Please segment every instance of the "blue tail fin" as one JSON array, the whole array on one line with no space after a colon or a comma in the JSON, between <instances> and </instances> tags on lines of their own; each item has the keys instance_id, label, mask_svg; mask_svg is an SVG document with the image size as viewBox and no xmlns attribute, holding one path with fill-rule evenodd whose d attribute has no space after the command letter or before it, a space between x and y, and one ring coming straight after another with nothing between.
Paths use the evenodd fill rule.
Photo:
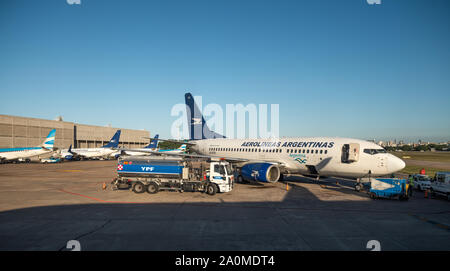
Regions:
<instances>
[{"instance_id":1,"label":"blue tail fin","mask_svg":"<svg viewBox=\"0 0 450 271\"><path fill-rule=\"evenodd\" d=\"M103 148L116 148L118 147L121 131L122 130L117 130L113 137L111 139L108 144L104 145Z\"/></svg>"},{"instance_id":2,"label":"blue tail fin","mask_svg":"<svg viewBox=\"0 0 450 271\"><path fill-rule=\"evenodd\" d=\"M203 116L201 112L195 102L193 97L191 93L185 93L185 99L187 114L187 118L190 136L190 140L206 139L217 138L225 138L225 136L219 134L214 132L209 129Z\"/></svg>"},{"instance_id":3,"label":"blue tail fin","mask_svg":"<svg viewBox=\"0 0 450 271\"><path fill-rule=\"evenodd\" d=\"M49 133L48 135L42 144L42 147L46 149L53 149L55 138L56 129L52 129Z\"/></svg>"},{"instance_id":4,"label":"blue tail fin","mask_svg":"<svg viewBox=\"0 0 450 271\"><path fill-rule=\"evenodd\" d=\"M183 144L177 149L183 152L186 152L186 144Z\"/></svg>"},{"instance_id":5,"label":"blue tail fin","mask_svg":"<svg viewBox=\"0 0 450 271\"><path fill-rule=\"evenodd\" d=\"M157 135L159 134L155 135L154 139L151 140L150 144L144 147L145 148L155 149L157 148L159 135Z\"/></svg>"},{"instance_id":6,"label":"blue tail fin","mask_svg":"<svg viewBox=\"0 0 450 271\"><path fill-rule=\"evenodd\" d=\"M69 147L68 152L71 153L72 153L72 143Z\"/></svg>"}]
</instances>

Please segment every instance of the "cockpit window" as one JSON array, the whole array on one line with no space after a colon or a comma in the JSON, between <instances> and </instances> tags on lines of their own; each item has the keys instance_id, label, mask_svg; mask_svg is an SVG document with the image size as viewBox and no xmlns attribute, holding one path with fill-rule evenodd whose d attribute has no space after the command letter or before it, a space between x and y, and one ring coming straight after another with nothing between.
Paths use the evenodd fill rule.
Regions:
<instances>
[{"instance_id":1,"label":"cockpit window","mask_svg":"<svg viewBox=\"0 0 450 271\"><path fill-rule=\"evenodd\" d=\"M364 149L364 153L371 154L369 155L374 155L380 153L386 153L386 150L384 149Z\"/></svg>"}]
</instances>

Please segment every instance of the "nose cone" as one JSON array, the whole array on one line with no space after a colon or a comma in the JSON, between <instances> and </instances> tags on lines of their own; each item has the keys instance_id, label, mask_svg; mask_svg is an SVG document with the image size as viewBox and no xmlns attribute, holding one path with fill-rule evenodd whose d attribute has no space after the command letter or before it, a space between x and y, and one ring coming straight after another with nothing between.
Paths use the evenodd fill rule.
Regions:
<instances>
[{"instance_id":1,"label":"nose cone","mask_svg":"<svg viewBox=\"0 0 450 271\"><path fill-rule=\"evenodd\" d=\"M406 166L405 162L401 159L393 155L391 155L390 159L389 157L389 162L388 167L389 171L393 172L397 172L401 170Z\"/></svg>"}]
</instances>

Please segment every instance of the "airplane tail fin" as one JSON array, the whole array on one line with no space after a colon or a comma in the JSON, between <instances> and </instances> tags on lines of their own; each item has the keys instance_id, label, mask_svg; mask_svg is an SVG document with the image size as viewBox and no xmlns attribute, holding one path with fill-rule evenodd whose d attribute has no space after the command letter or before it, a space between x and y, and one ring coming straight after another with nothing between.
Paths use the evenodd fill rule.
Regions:
<instances>
[{"instance_id":1,"label":"airplane tail fin","mask_svg":"<svg viewBox=\"0 0 450 271\"><path fill-rule=\"evenodd\" d=\"M186 150L186 144L183 144L177 149L183 152L187 151Z\"/></svg>"},{"instance_id":2,"label":"airplane tail fin","mask_svg":"<svg viewBox=\"0 0 450 271\"><path fill-rule=\"evenodd\" d=\"M158 142L159 134L156 134L154 138L154 139L151 140L150 144L145 147L145 148L156 149L158 144Z\"/></svg>"},{"instance_id":3,"label":"airplane tail fin","mask_svg":"<svg viewBox=\"0 0 450 271\"><path fill-rule=\"evenodd\" d=\"M102 147L104 148L116 148L118 147L121 131L122 130L117 130L113 137L111 139L107 144Z\"/></svg>"},{"instance_id":4,"label":"airplane tail fin","mask_svg":"<svg viewBox=\"0 0 450 271\"><path fill-rule=\"evenodd\" d=\"M72 153L72 143L69 147L68 152L71 153Z\"/></svg>"},{"instance_id":5,"label":"airplane tail fin","mask_svg":"<svg viewBox=\"0 0 450 271\"><path fill-rule=\"evenodd\" d=\"M203 116L196 103L195 102L193 97L191 93L185 93L185 99L187 114L187 118L190 136L190 140L206 139L217 138L225 138L225 136L219 134L214 132L209 129Z\"/></svg>"},{"instance_id":6,"label":"airplane tail fin","mask_svg":"<svg viewBox=\"0 0 450 271\"><path fill-rule=\"evenodd\" d=\"M46 149L53 149L55 139L56 129L52 129L49 133L48 135L41 146Z\"/></svg>"}]
</instances>

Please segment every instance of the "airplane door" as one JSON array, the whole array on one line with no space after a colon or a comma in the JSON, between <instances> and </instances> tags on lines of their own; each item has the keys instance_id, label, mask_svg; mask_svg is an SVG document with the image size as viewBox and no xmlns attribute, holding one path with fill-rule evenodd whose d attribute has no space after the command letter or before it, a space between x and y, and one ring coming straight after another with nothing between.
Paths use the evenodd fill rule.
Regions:
<instances>
[{"instance_id":1,"label":"airplane door","mask_svg":"<svg viewBox=\"0 0 450 271\"><path fill-rule=\"evenodd\" d=\"M356 162L360 159L359 158L360 147L358 143L352 143L348 144L344 144L342 148L342 152L341 159L342 163L351 163Z\"/></svg>"}]
</instances>

